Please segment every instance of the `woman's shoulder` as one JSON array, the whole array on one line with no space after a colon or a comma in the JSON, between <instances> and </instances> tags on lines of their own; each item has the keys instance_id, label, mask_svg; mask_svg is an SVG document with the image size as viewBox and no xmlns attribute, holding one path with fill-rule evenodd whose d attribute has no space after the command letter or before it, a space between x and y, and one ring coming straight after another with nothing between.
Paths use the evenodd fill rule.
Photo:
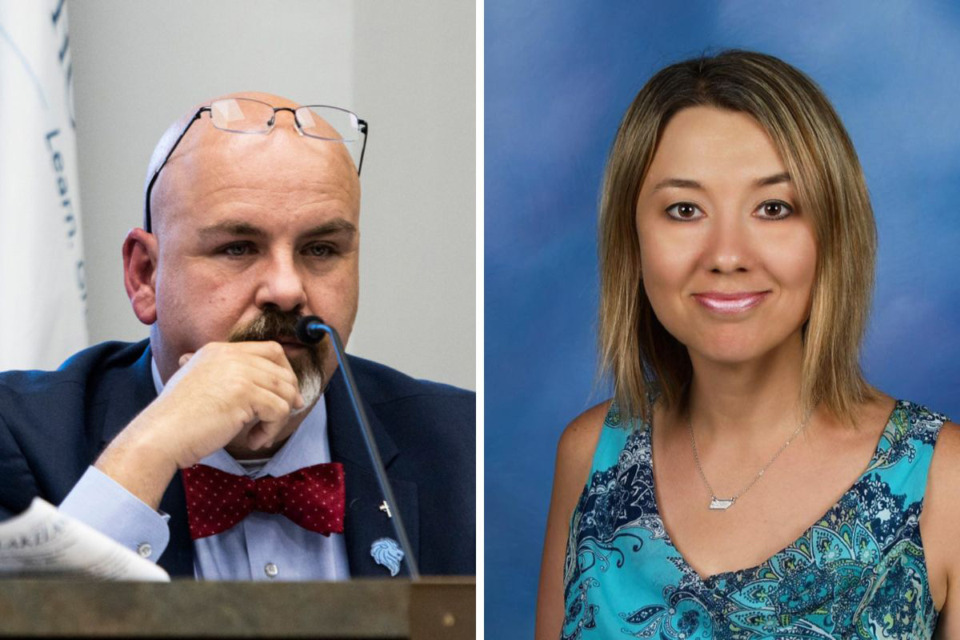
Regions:
<instances>
[{"instance_id":1,"label":"woman's shoulder","mask_svg":"<svg viewBox=\"0 0 960 640\"><path fill-rule=\"evenodd\" d=\"M612 404L612 400L608 399L584 411L570 422L563 431L558 446L558 460L562 458L569 464L579 462L585 473L588 468L601 433L603 426Z\"/></svg>"},{"instance_id":2,"label":"woman's shoulder","mask_svg":"<svg viewBox=\"0 0 960 640\"><path fill-rule=\"evenodd\" d=\"M591 468L595 452L607 417L612 405L612 400L606 400L584 411L570 422L565 428L560 438L557 449L556 467L557 481L581 487L586 480Z\"/></svg>"}]
</instances>

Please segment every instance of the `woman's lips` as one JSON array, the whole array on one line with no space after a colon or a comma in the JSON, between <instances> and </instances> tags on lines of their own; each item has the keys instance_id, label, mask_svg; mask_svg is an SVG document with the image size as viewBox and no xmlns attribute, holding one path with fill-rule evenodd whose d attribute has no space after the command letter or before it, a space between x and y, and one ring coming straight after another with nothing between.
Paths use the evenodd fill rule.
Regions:
<instances>
[{"instance_id":1,"label":"woman's lips","mask_svg":"<svg viewBox=\"0 0 960 640\"><path fill-rule=\"evenodd\" d=\"M744 312L760 304L770 292L766 291L753 292L729 293L709 292L694 294L694 298L705 308L716 313L727 314L736 314Z\"/></svg>"}]
</instances>

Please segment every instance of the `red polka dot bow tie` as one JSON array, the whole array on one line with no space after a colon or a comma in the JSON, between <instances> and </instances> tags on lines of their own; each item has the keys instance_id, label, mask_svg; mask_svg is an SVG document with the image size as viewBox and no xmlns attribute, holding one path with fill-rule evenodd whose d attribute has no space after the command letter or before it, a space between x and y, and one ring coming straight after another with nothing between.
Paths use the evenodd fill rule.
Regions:
<instances>
[{"instance_id":1,"label":"red polka dot bow tie","mask_svg":"<svg viewBox=\"0 0 960 640\"><path fill-rule=\"evenodd\" d=\"M303 528L326 535L343 532L345 502L344 473L341 463L326 463L303 468L280 477L263 477L255 480L245 476L238 476L204 465L196 465L181 471L186 494L190 534L193 540L217 534L234 526L253 511L282 514Z\"/></svg>"}]
</instances>

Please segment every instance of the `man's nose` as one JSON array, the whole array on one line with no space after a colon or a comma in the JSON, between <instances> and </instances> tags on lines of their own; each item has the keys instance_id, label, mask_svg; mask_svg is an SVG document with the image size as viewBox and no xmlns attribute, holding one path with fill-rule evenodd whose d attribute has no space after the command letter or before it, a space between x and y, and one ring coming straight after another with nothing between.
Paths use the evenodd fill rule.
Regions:
<instances>
[{"instance_id":1,"label":"man's nose","mask_svg":"<svg viewBox=\"0 0 960 640\"><path fill-rule=\"evenodd\" d=\"M255 302L258 308L263 308L269 304L274 305L285 311L290 311L306 303L306 294L303 281L295 260L292 256L284 256L278 255L272 257L264 263L257 289Z\"/></svg>"},{"instance_id":2,"label":"man's nose","mask_svg":"<svg viewBox=\"0 0 960 640\"><path fill-rule=\"evenodd\" d=\"M746 271L752 267L753 255L751 232L747 219L739 213L731 210L714 216L707 231L703 257L704 268L716 273L733 273L739 271Z\"/></svg>"}]
</instances>

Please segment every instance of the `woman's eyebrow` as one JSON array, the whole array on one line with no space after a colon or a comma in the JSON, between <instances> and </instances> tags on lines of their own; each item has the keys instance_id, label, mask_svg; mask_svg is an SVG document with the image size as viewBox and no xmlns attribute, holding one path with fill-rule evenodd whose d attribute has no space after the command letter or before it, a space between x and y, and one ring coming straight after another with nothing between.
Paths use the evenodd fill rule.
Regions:
<instances>
[{"instance_id":1,"label":"woman's eyebrow","mask_svg":"<svg viewBox=\"0 0 960 640\"><path fill-rule=\"evenodd\" d=\"M782 172L777 174L759 179L755 181L756 186L760 187L774 185L792 181L792 180L788 172Z\"/></svg>"},{"instance_id":2,"label":"woman's eyebrow","mask_svg":"<svg viewBox=\"0 0 960 640\"><path fill-rule=\"evenodd\" d=\"M682 178L667 178L657 183L652 190L654 192L666 188L687 188L691 189L704 190L703 185L695 180ZM758 179L754 181L755 186L760 187L774 185L792 181L789 173L785 172L780 173Z\"/></svg>"},{"instance_id":3,"label":"woman's eyebrow","mask_svg":"<svg viewBox=\"0 0 960 640\"><path fill-rule=\"evenodd\" d=\"M704 189L700 183L694 180L679 178L668 178L659 182L653 187L652 191L655 192L661 189L668 188L686 188L702 190Z\"/></svg>"}]
</instances>

